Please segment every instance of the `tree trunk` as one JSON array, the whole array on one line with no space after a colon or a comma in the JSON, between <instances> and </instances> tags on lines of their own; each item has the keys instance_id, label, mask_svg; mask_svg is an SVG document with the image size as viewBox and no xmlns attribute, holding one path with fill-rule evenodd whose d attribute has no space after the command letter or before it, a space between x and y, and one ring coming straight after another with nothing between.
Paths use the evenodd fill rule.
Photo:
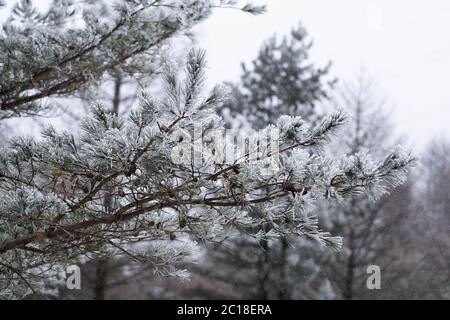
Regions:
<instances>
[{"instance_id":1,"label":"tree trunk","mask_svg":"<svg viewBox=\"0 0 450 320\"><path fill-rule=\"evenodd\" d=\"M114 84L114 94L112 104L113 108L112 110L113 114L118 115L119 113L121 89L122 83L122 79L118 77L118 78L115 79Z\"/></svg>"},{"instance_id":2,"label":"tree trunk","mask_svg":"<svg viewBox=\"0 0 450 320\"><path fill-rule=\"evenodd\" d=\"M259 263L258 268L258 288L257 299L262 300L269 300L269 293L268 289L269 281L269 271L270 255L269 251L268 240L261 240L260 243L261 246L264 251L263 256Z\"/></svg>"},{"instance_id":3,"label":"tree trunk","mask_svg":"<svg viewBox=\"0 0 450 320\"><path fill-rule=\"evenodd\" d=\"M344 292L343 297L346 300L352 300L354 297L353 289L354 281L355 258L354 253L354 236L353 229L350 230L349 241L349 245L350 255L347 261L347 271L345 281L345 288Z\"/></svg>"},{"instance_id":4,"label":"tree trunk","mask_svg":"<svg viewBox=\"0 0 450 320\"><path fill-rule=\"evenodd\" d=\"M286 267L287 269L288 249L288 244L287 240L283 238L282 240L281 238L281 245L280 256L279 267L280 285L278 289L278 293L277 295L279 300L286 300L290 298L289 289L289 285L287 277L287 272Z\"/></svg>"},{"instance_id":5,"label":"tree trunk","mask_svg":"<svg viewBox=\"0 0 450 320\"><path fill-rule=\"evenodd\" d=\"M104 259L100 259L96 261L96 276L95 280L94 297L95 300L105 300L106 289L106 285L108 270L108 259L106 258Z\"/></svg>"}]
</instances>

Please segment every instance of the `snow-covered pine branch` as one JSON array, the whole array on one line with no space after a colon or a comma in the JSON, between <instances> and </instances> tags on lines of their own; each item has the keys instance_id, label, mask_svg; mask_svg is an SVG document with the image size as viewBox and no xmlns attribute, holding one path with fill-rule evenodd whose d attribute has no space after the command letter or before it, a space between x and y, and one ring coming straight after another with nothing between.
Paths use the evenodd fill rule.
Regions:
<instances>
[{"instance_id":1,"label":"snow-covered pine branch","mask_svg":"<svg viewBox=\"0 0 450 320\"><path fill-rule=\"evenodd\" d=\"M380 164L373 164L368 154L357 154L341 159L335 159L316 146L328 142L331 133L343 125L345 116L341 110L335 112L311 129L299 117L282 117L278 123L267 127L280 130L280 156L277 160L279 169L262 175L266 162L261 159L222 164L206 161L196 162L193 156L189 163L173 161L172 150L181 142L196 152L199 147L197 140L180 141L177 137L200 126L202 138L208 129L223 130L223 123L213 110L225 100L223 90L216 88L205 98L201 93L201 77L204 71L204 51L190 51L185 74L182 78L174 70L167 70L163 78L166 83L166 95L156 98L144 93L140 100L140 107L125 118L106 113L100 104L93 106L91 114L82 122L83 133L79 140L68 132L59 132L50 127L43 131L42 138L20 137L13 139L8 147L0 151L0 294L20 296L65 266L81 258L103 255L127 255L138 261L155 264L162 272L176 273L175 265L194 251L195 239L222 242L235 227L260 240L294 235L311 238L323 245L339 247L341 239L319 229L317 218L309 214L319 200L336 201L362 192L376 199L389 188L404 181L405 173L414 161L414 156L400 148L393 149ZM146 241L145 250L134 244ZM200 147L209 148L201 138Z\"/></svg>"},{"instance_id":2,"label":"snow-covered pine branch","mask_svg":"<svg viewBox=\"0 0 450 320\"><path fill-rule=\"evenodd\" d=\"M0 119L26 115L36 115L51 107L52 103L47 98L57 96L69 96L83 91L98 84L103 78L117 74L134 77L153 68L156 74L160 66L162 49L175 35L188 34L192 27L210 15L213 8L233 6L233 1L221 1L219 5L214 0L151 0L123 0L111 2L97 1L70 1L52 0L48 11L43 13L35 9L31 0L19 0L15 6L0 32ZM256 14L261 12L262 7L252 6L243 6L241 10Z\"/></svg>"}]
</instances>

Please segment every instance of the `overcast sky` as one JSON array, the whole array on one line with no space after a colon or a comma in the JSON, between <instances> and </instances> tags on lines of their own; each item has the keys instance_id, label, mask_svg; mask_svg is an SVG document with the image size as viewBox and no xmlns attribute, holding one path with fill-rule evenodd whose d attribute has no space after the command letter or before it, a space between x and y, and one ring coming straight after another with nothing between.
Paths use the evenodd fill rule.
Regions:
<instances>
[{"instance_id":1,"label":"overcast sky","mask_svg":"<svg viewBox=\"0 0 450 320\"><path fill-rule=\"evenodd\" d=\"M240 61L252 61L256 55L262 41L273 34L284 35L301 21L314 41L312 59L320 66L332 59L333 65L331 71L333 75L343 80L350 79L355 76L363 65L375 81L379 89L395 107L393 116L398 126L399 131L409 136L412 143L421 145L431 137L450 132L448 122L450 118L450 1L446 0L394 0L274 0L262 1L254 0L258 4L267 4L267 13L257 17L226 9L216 10L212 17L204 22L199 29L199 45L207 50L210 69L209 77L212 81L237 80L240 73Z\"/></svg>"},{"instance_id":2,"label":"overcast sky","mask_svg":"<svg viewBox=\"0 0 450 320\"><path fill-rule=\"evenodd\" d=\"M198 46L207 50L210 69L208 75L212 83L228 80L239 80L241 61L250 61L255 57L262 42L275 33L281 36L287 33L301 21L315 42L310 57L319 66L324 66L330 59L333 63L331 74L342 80L351 80L363 66L375 81L379 89L395 107L393 115L399 132L409 136L412 144L421 146L431 137L450 133L448 122L450 118L450 0L390 0L252 0L257 4L267 4L268 13L258 16L254 16L230 9L219 9L208 19L195 29L199 36ZM40 7L46 7L47 0L37 0L33 2ZM9 5L16 1L7 0Z\"/></svg>"}]
</instances>

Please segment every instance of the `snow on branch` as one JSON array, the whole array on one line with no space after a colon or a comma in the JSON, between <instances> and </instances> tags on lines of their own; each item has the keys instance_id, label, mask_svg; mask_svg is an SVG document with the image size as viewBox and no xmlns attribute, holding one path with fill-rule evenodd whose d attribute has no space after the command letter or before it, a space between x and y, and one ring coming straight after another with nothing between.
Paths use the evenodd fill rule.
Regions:
<instances>
[{"instance_id":1,"label":"snow on branch","mask_svg":"<svg viewBox=\"0 0 450 320\"><path fill-rule=\"evenodd\" d=\"M159 99L143 92L138 108L125 117L108 114L100 104L92 106L91 114L82 122L83 133L78 139L67 132L60 133L50 127L44 130L40 139L25 137L14 139L0 154L0 246L1 294L22 294L42 282L44 270L57 270L81 257L101 255L120 255L126 252L143 262L153 264L167 274L177 274L176 265L195 251L195 239L216 242L226 241L234 229L239 229L259 240L287 237L293 235L312 239L322 245L339 249L342 240L320 229L317 218L309 213L319 201L336 201L362 194L375 198L402 183L415 158L411 153L396 147L380 164L374 165L368 154L357 154L339 160L316 147L327 143L346 120L344 111L339 110L324 118L318 126L309 128L300 117L281 117L276 126L270 125L264 130L279 129L279 153L261 153L255 158L247 157L231 163L211 161L202 150L211 150L210 130L223 131L223 122L214 111L224 100L223 91L216 86L208 95L202 92L205 64L205 52L194 50L189 53L184 77L168 69L164 75L167 86L165 94ZM138 242L150 243L149 249L143 251L134 245ZM187 151L179 161L175 161L174 150ZM214 146L217 152L231 143L220 143ZM276 170L265 170L268 164L276 164ZM179 269L179 275L186 276L184 269ZM247 155L258 150L247 149Z\"/></svg>"}]
</instances>

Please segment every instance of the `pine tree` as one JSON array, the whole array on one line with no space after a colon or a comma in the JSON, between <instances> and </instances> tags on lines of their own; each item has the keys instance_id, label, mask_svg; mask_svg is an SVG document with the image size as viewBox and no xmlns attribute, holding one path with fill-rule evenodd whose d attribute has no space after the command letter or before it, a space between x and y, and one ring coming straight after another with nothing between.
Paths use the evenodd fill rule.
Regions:
<instances>
[{"instance_id":1,"label":"pine tree","mask_svg":"<svg viewBox=\"0 0 450 320\"><path fill-rule=\"evenodd\" d=\"M48 101L47 97L69 96L89 91L101 80L119 74L126 76L138 77L142 73L149 72L149 66L159 67L162 49L174 36L188 32L191 27L209 16L213 8L218 6L214 1L182 0L177 1L163 0L124 0L115 2L111 5L105 2L82 1L82 11L78 12L74 1L52 0L49 11L42 13L35 9L31 0L21 0L14 6L13 11L0 32L0 84L0 119L40 113L52 106L52 101ZM248 5L241 9L254 13L263 11L262 7ZM221 1L219 6L228 6L234 1ZM82 19L77 19L80 14Z\"/></svg>"},{"instance_id":2,"label":"pine tree","mask_svg":"<svg viewBox=\"0 0 450 320\"><path fill-rule=\"evenodd\" d=\"M241 233L230 245L211 247L207 254L209 262L196 269L201 277L209 281L223 283L236 298L261 299L321 299L342 296L337 287L344 281L336 280L337 276L331 270L342 268L350 274L345 281L352 282L354 278L351 272L355 268L351 265L347 269L348 251L349 246L345 246L343 252L336 253L331 250L318 250L317 245L306 239L284 238L278 241L259 242ZM235 85L231 102L222 107L222 113L231 106L238 113L239 102L245 107L241 111L243 118L251 124L257 126L279 115L280 108L275 105L261 102L274 101L283 101L282 110L293 114L297 112L312 123L320 119L320 111L312 107L317 100L317 92L323 92L322 97L332 96L326 86L318 87L290 80L291 79L308 79L311 70L316 70L312 64L306 69L301 66L305 64L302 59L308 55L309 46L303 45L307 33L302 32L303 37L294 37L292 41L284 39L281 46L276 47L274 37L268 42L272 46L264 45L257 59L253 61L254 68L251 72L244 68L241 85ZM352 122L338 138L331 151L336 155L361 153L358 156L364 157L364 152L371 151L381 160L388 149L389 121L383 110L384 100L379 98L371 89L369 83L362 78L356 87L349 86L340 93L340 99L333 99L336 104L348 106ZM367 238L383 235L375 230L363 228L371 226L371 219L378 218L382 213L382 205L386 201L374 203L366 197L355 197L350 202L341 204L329 203L321 204L314 213L324 218L322 222L337 234L344 235L345 241L352 241L355 236L349 229L353 229L355 225L362 225L357 236L366 240L358 242L358 252L365 249L370 252L359 256L374 254ZM189 295L197 292L203 297L213 294L202 288L189 289ZM298 94L287 94L286 88L298 88ZM284 68L290 68L283 73L296 75L291 78L282 77ZM365 269L359 266L360 276L366 276ZM295 63L285 63L291 59L297 59ZM269 62L268 57L280 57ZM328 275L325 271L329 266L330 270ZM305 97L311 97L309 104ZM361 161L362 158L355 158L354 161ZM245 271L238 272L245 265ZM354 290L347 290L349 296ZM240 86L245 89L236 91ZM388 222L385 218L383 226ZM247 103L252 106L247 109Z\"/></svg>"},{"instance_id":3,"label":"pine tree","mask_svg":"<svg viewBox=\"0 0 450 320\"><path fill-rule=\"evenodd\" d=\"M399 148L393 149L379 164L373 164L368 156L359 154L337 158L324 151L324 146L346 121L345 113L340 110L333 112L311 127L298 117L282 116L276 123L265 128L261 133L264 138L273 131L278 133L279 152L268 153L261 142L257 150L236 146L235 153L243 156L231 162L220 161L213 157L230 145L225 141L211 141L210 132L223 132L223 121L214 111L227 99L223 87L217 86L205 95L202 89L205 79L205 52L192 49L188 55L184 74L170 65L166 65L162 76L165 86L164 94L157 98L143 92L137 109L122 117L107 112L101 104L92 105L91 114L81 122L82 135L78 137L66 131L61 132L50 126L43 131L40 138L23 136L12 139L0 153L0 287L2 297L22 297L30 292L43 288L44 282L62 273L69 264L98 257L127 256L136 261L152 265L162 274L187 277L187 271L176 266L191 259L198 248L197 241L224 242L234 230L242 230L259 242L278 238L303 237L312 239L322 246L340 247L341 238L320 230L317 219L310 211L319 201L335 201L363 193L377 199L389 189L404 182L408 169L414 161L412 154ZM27 49L41 51L23 39L24 34L40 33L36 38L47 52L45 56L37 52L27 65L24 57L7 54L10 42L5 42L0 50L7 59L2 76L2 90L9 92L1 107L7 116L40 109L43 97L58 93L70 95L74 87L62 87L60 83L85 84L85 76L75 76L74 70L91 70L93 79L116 55L116 51L148 49L151 41L162 41L188 21L196 21L210 11L210 2L182 1L173 6L164 2L124 1L118 8L119 20L117 29L101 25L87 11L84 18L90 25L75 39L72 32L56 35L33 18L36 28L26 27L7 31L18 36L11 41L20 53ZM51 50L60 58L59 44L64 39L74 46L75 56L63 54L70 62L56 65ZM157 36L145 29L145 16L139 16L154 5L161 18L153 27ZM175 22L163 13L177 11ZM35 78L40 68L44 69L45 79ZM119 48L107 45L113 40L124 45ZM245 11L259 11L258 7L244 6ZM58 11L58 17L68 17L67 13ZM106 32L95 38L98 29ZM277 170L268 170L275 162ZM144 248L136 243L147 243ZM60 20L47 18L54 23Z\"/></svg>"},{"instance_id":4,"label":"pine tree","mask_svg":"<svg viewBox=\"0 0 450 320\"><path fill-rule=\"evenodd\" d=\"M274 35L263 43L256 58L248 65L242 63L242 74L239 83L226 83L231 87L232 93L230 99L223 107L220 112L235 127L237 121L241 126L248 123L254 128L262 128L268 123L274 123L280 115L299 115L310 120L320 114L314 107L320 102L327 99L329 90L333 87L335 80L329 78L328 74L331 63L323 68L318 68L311 62L309 58L312 41L303 26L299 24L296 28L292 29L289 36L285 36L280 40Z\"/></svg>"}]
</instances>

